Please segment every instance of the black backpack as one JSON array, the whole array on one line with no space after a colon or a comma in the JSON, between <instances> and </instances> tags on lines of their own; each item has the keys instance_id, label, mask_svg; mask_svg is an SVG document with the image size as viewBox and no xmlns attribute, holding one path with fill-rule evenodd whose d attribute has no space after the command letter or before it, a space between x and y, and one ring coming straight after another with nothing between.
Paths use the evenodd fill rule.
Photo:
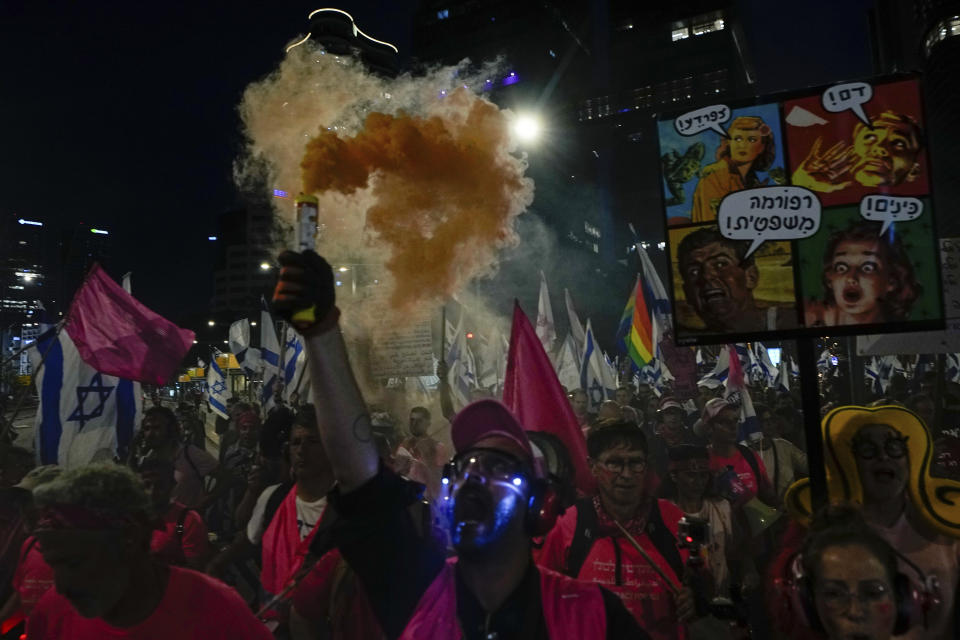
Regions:
<instances>
[{"instance_id":1,"label":"black backpack","mask_svg":"<svg viewBox=\"0 0 960 640\"><path fill-rule=\"evenodd\" d=\"M597 538L598 517L593 504L593 498L589 497L576 501L577 519L574 535L568 553L565 574L573 578L577 578ZM683 576L683 563L673 535L665 524L659 506L659 501L655 500L649 513L645 530L657 550L678 577ZM622 585L621 553L619 544L614 544L615 558L615 584Z\"/></svg>"}]
</instances>

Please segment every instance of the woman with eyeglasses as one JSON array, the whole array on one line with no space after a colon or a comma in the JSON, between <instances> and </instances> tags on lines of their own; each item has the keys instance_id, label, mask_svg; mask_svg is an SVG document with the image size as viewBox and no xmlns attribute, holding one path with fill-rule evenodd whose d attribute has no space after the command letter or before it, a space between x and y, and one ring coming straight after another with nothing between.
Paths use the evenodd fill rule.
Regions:
<instances>
[{"instance_id":1,"label":"woman with eyeglasses","mask_svg":"<svg viewBox=\"0 0 960 640\"><path fill-rule=\"evenodd\" d=\"M902 638L942 640L955 638L954 603L960 578L960 541L936 534L917 514L907 489L911 471L909 461L910 439L893 425L876 423L862 425L852 438L850 446L855 459L862 492L862 512L867 523L886 541L938 583L944 597L944 605L930 615L927 629L916 628Z\"/></svg>"},{"instance_id":2,"label":"woman with eyeglasses","mask_svg":"<svg viewBox=\"0 0 960 640\"><path fill-rule=\"evenodd\" d=\"M792 592L792 600L807 628L830 640L887 640L893 636L895 627L905 625L897 616L907 605L900 601L904 594L897 595L895 586L905 578L898 574L898 556L889 544L866 525L852 508L834 507L826 510L815 522L800 554L794 562L795 573L789 587Z\"/></svg>"},{"instance_id":3,"label":"woman with eyeglasses","mask_svg":"<svg viewBox=\"0 0 960 640\"><path fill-rule=\"evenodd\" d=\"M822 423L828 494L831 505L857 505L868 526L889 544L900 556L899 569L924 589L926 603L922 622L897 637L913 640L951 640L957 637L956 601L960 576L960 504L957 500L960 487L956 482L931 474L933 444L929 429L915 414L901 406L888 405L876 407L849 406L836 408L825 416ZM800 481L788 490L785 501L792 516L800 523L809 522L811 495L808 482ZM787 567L779 561L773 575L784 577Z\"/></svg>"}]
</instances>

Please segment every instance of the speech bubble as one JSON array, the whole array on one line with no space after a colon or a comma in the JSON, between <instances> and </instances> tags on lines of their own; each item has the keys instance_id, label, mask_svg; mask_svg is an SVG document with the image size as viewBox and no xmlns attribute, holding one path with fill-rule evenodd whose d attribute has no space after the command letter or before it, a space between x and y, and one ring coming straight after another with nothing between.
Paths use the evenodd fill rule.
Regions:
<instances>
[{"instance_id":1,"label":"speech bubble","mask_svg":"<svg viewBox=\"0 0 960 640\"><path fill-rule=\"evenodd\" d=\"M725 105L719 104L701 108L684 114L674 119L674 127L678 134L685 136L692 136L707 130L713 130L723 137L728 139L728 135L723 129L721 124L729 121L731 114L730 108Z\"/></svg>"},{"instance_id":2,"label":"speech bubble","mask_svg":"<svg viewBox=\"0 0 960 640\"><path fill-rule=\"evenodd\" d=\"M893 222L914 220L923 213L923 202L919 199L914 197L898 196L879 194L871 194L863 198L860 203L860 216L867 220L884 222L879 235L883 235Z\"/></svg>"},{"instance_id":3,"label":"speech bubble","mask_svg":"<svg viewBox=\"0 0 960 640\"><path fill-rule=\"evenodd\" d=\"M826 111L834 113L851 110L867 127L873 127L862 106L873 98L873 89L870 84L863 82L856 82L836 85L824 91L821 97L821 104Z\"/></svg>"},{"instance_id":4,"label":"speech bubble","mask_svg":"<svg viewBox=\"0 0 960 640\"><path fill-rule=\"evenodd\" d=\"M821 203L814 192L806 188L794 186L771 186L733 192L723 198L718 211L718 224L721 235L732 240L752 240L745 257L749 256L767 240L792 240L810 237L819 230L821 218Z\"/></svg>"}]
</instances>

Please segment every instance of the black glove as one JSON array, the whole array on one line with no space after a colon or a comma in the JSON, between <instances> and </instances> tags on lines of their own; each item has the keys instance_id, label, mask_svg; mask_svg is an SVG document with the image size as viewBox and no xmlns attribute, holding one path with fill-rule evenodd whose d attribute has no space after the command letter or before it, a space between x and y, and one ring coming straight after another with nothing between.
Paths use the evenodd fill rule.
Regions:
<instances>
[{"instance_id":1,"label":"black glove","mask_svg":"<svg viewBox=\"0 0 960 640\"><path fill-rule=\"evenodd\" d=\"M335 288L332 268L327 261L312 250L306 250L300 253L287 250L280 254L278 261L280 265L279 277L272 299L272 308L273 312L288 321L300 331L304 332L329 319L336 313L335 302Z\"/></svg>"}]
</instances>

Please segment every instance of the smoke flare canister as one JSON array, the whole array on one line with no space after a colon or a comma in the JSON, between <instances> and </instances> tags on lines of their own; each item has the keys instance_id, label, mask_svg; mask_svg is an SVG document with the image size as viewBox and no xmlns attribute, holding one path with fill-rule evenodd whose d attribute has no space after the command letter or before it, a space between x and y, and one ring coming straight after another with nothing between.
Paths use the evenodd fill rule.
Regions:
<instances>
[{"instance_id":1,"label":"smoke flare canister","mask_svg":"<svg viewBox=\"0 0 960 640\"><path fill-rule=\"evenodd\" d=\"M315 246L318 223L318 198L312 195L301 193L296 199L296 241L297 251L303 251L307 249L315 250Z\"/></svg>"},{"instance_id":2,"label":"smoke flare canister","mask_svg":"<svg viewBox=\"0 0 960 640\"><path fill-rule=\"evenodd\" d=\"M301 193L296 199L296 249L300 252L310 249L315 251L315 246L318 223L318 198L312 195ZM314 305L308 308L300 310L294 313L291 319L293 324L301 330L305 330L317 322Z\"/></svg>"}]
</instances>

